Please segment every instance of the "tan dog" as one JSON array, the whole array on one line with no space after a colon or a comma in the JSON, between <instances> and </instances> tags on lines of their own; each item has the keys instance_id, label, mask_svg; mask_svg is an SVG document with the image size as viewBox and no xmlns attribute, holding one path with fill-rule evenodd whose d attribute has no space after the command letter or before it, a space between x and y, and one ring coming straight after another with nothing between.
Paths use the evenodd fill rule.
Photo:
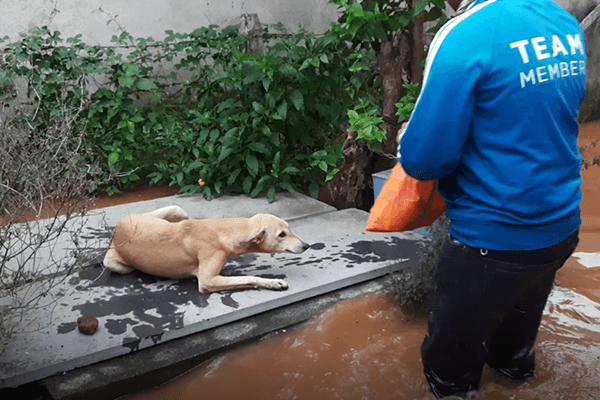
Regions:
<instances>
[{"instance_id":1,"label":"tan dog","mask_svg":"<svg viewBox=\"0 0 600 400\"><path fill-rule=\"evenodd\" d=\"M117 224L107 253L103 262L109 270L122 274L126 274L136 269L152 275L175 279L197 276L199 291L203 293L221 290L247 288L287 289L287 283L280 279L268 279L257 277L226 277L220 275L221 269L230 257L252 252L275 253L283 252L302 253L310 247L291 232L287 223L280 218L267 214L258 214L250 218L190 219L183 209L177 206L169 206L144 214L125 217Z\"/></svg>"}]
</instances>

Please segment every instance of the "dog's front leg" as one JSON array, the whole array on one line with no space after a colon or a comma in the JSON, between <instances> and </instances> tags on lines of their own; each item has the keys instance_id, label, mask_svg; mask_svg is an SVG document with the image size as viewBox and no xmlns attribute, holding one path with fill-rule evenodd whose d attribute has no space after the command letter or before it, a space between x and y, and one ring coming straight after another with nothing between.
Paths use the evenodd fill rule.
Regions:
<instances>
[{"instance_id":1,"label":"dog's front leg","mask_svg":"<svg viewBox=\"0 0 600 400\"><path fill-rule=\"evenodd\" d=\"M206 293L224 290L250 288L261 288L275 290L284 290L288 288L287 283L281 279L270 279L258 277L244 276L227 277L220 275L221 270L228 258L223 254L217 254L208 260L204 260L199 265L196 275L198 279L198 288L201 293Z\"/></svg>"}]
</instances>

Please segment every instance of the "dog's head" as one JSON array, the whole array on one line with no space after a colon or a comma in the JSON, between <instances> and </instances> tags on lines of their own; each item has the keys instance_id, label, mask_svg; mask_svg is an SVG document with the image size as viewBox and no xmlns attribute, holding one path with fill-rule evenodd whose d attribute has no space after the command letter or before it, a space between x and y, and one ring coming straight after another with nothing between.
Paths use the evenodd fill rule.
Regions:
<instances>
[{"instance_id":1,"label":"dog's head","mask_svg":"<svg viewBox=\"0 0 600 400\"><path fill-rule=\"evenodd\" d=\"M301 253L307 250L310 246L292 233L287 222L275 216L268 214L258 214L249 219L249 222L252 226L252 236L250 243L253 252L278 253L282 252Z\"/></svg>"}]
</instances>

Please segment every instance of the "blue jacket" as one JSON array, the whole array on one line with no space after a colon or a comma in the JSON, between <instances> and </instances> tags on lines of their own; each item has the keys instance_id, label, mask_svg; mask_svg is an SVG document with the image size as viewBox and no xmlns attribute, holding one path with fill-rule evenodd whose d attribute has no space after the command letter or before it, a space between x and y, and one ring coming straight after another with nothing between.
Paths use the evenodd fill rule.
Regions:
<instances>
[{"instance_id":1,"label":"blue jacket","mask_svg":"<svg viewBox=\"0 0 600 400\"><path fill-rule=\"evenodd\" d=\"M576 231L581 223L579 204L581 199L580 157L577 146L578 125L576 117L584 95L586 67L586 53L584 35L576 19L550 0L477 0L464 14L449 21L436 35L430 47L426 64L423 88L398 149L398 159L408 175L420 180L439 179L439 191L446 201L451 235L466 245L493 250L530 250L552 246Z\"/></svg>"}]
</instances>

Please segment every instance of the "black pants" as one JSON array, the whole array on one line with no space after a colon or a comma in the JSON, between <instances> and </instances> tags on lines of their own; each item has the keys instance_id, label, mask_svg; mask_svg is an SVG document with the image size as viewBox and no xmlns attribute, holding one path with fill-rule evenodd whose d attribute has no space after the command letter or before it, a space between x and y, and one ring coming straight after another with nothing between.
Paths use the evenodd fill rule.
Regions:
<instances>
[{"instance_id":1,"label":"black pants","mask_svg":"<svg viewBox=\"0 0 600 400\"><path fill-rule=\"evenodd\" d=\"M448 236L433 275L435 290L430 307L428 331L421 348L425 376L435 396L442 397L454 394L464 395L477 389L485 363L508 378L519 380L532 377L535 363L533 347L546 302L551 290L555 275L575 249L579 240L577 232L558 244L548 248L530 251L487 251L466 246Z\"/></svg>"}]
</instances>

